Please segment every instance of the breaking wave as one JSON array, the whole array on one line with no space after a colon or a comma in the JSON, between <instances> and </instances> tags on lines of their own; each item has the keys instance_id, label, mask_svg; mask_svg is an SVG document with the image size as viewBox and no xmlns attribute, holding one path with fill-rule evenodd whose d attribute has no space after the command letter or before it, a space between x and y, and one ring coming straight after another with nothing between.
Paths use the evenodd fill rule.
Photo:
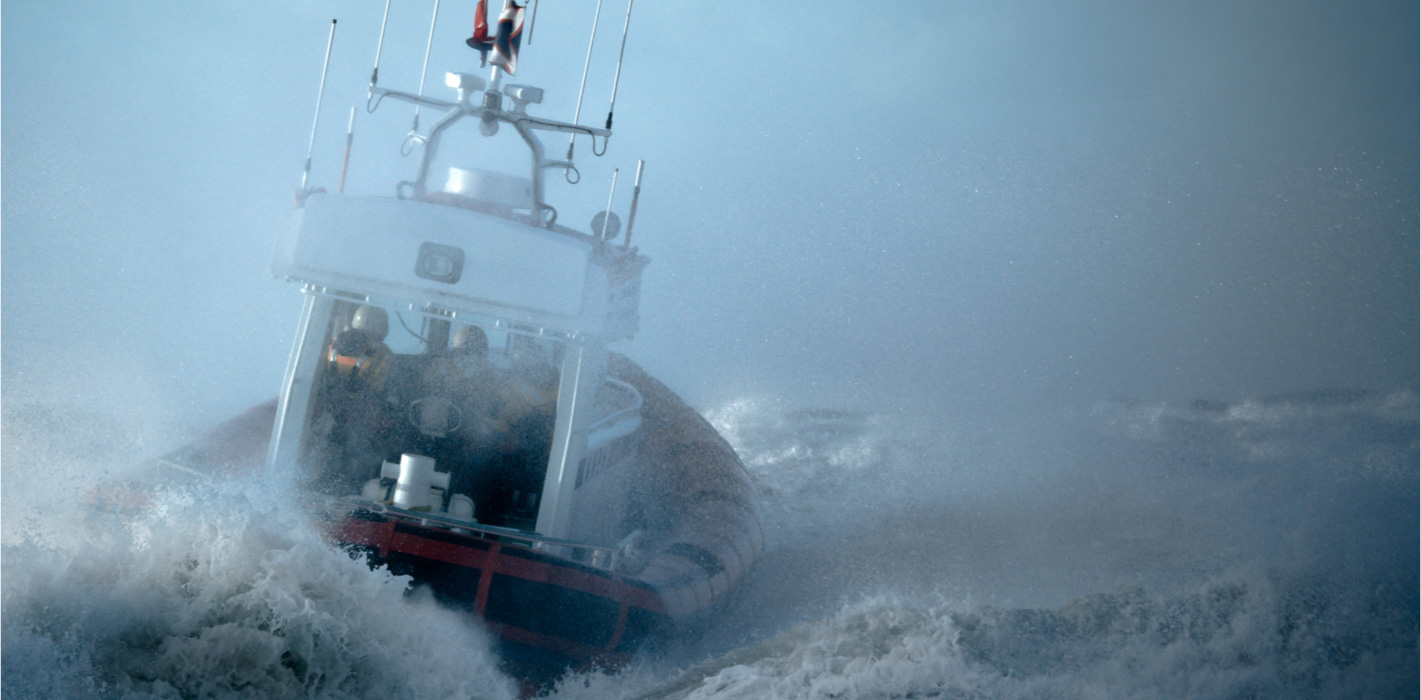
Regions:
<instances>
[{"instance_id":1,"label":"breaking wave","mask_svg":"<svg viewBox=\"0 0 1421 700\"><path fill-rule=\"evenodd\" d=\"M1418 404L1414 390L1389 393L1321 392L1232 403L1202 401L1180 406L1117 401L1065 419L1067 438L1040 435L1039 451L1013 450L1006 460L963 444L935 444L878 416L841 412L765 412L744 401L710 413L761 482L773 547L738 600L679 654L679 665L650 663L623 675L567 678L557 697L701 698L1413 698L1417 692Z\"/></svg>"},{"instance_id":2,"label":"breaking wave","mask_svg":"<svg viewBox=\"0 0 1421 700\"><path fill-rule=\"evenodd\" d=\"M741 454L761 491L767 551L745 586L715 615L658 638L628 669L570 674L548 693L555 698L1345 698L1410 697L1418 690L1418 403L1415 390L1388 393L1325 392L1234 402L1102 404L1052 422L1060 429L999 446L915 428L883 415L839 410L782 410L775 401L739 400L706 413ZM161 491L152 507L119 516L82 509L41 508L21 527L8 526L3 551L3 687L5 697L222 698L515 698L518 682L501 672L484 628L407 589L409 579L370 569L323 542L278 484L252 480ZM10 446L65 440L62 420L17 421L6 413L7 490L13 499ZM71 442L70 470L99 469L84 445ZM40 478L17 483L40 496Z\"/></svg>"},{"instance_id":3,"label":"breaking wave","mask_svg":"<svg viewBox=\"0 0 1421 700\"><path fill-rule=\"evenodd\" d=\"M1414 617L1396 604L1415 590L1381 587L1359 600L1338 600L1330 586L1257 575L1213 582L1184 596L1158 596L1138 589L1088 595L1054 608L1003 608L934 597L872 595L846 605L827 618L795 626L765 642L736 650L683 672L675 681L614 696L589 683L564 692L565 697L626 697L678 699L823 698L1166 698L1403 697L1415 692ZM1380 627L1358 625L1370 619Z\"/></svg>"},{"instance_id":4,"label":"breaking wave","mask_svg":"<svg viewBox=\"0 0 1421 700\"><path fill-rule=\"evenodd\" d=\"M3 690L5 698L515 698L513 682L499 672L485 632L426 598L406 596L409 579L375 570L324 543L276 487L250 481L161 490L149 506L123 515L89 511L86 537L65 546L49 541L42 527L31 526L20 542L4 546Z\"/></svg>"}]
</instances>

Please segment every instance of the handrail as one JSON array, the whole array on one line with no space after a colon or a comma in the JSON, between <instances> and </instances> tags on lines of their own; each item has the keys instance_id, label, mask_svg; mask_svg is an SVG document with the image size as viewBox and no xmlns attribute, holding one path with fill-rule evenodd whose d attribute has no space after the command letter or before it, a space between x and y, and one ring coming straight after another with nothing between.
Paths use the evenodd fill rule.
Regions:
<instances>
[{"instance_id":1,"label":"handrail","mask_svg":"<svg viewBox=\"0 0 1421 700\"><path fill-rule=\"evenodd\" d=\"M625 390L631 394L634 399L633 405L613 413L593 423L589 428L589 433L594 432L600 428L613 423L620 419L624 414L639 413L644 404L644 400L640 393L632 385L614 378L608 377L604 379L604 384Z\"/></svg>"},{"instance_id":2,"label":"handrail","mask_svg":"<svg viewBox=\"0 0 1421 700\"><path fill-rule=\"evenodd\" d=\"M487 110L502 121L513 123L523 122L536 129L550 131L606 137L611 135L611 130L603 128L593 127L547 119L521 113L501 110ZM479 104L446 100L378 87L369 88L371 95L381 98L388 97L437 109L458 110L469 116L482 116L486 109L483 104Z\"/></svg>"},{"instance_id":3,"label":"handrail","mask_svg":"<svg viewBox=\"0 0 1421 700\"><path fill-rule=\"evenodd\" d=\"M502 94L494 90L485 91L485 101L475 104L461 91L459 101L440 100L370 85L369 92L374 104L387 97L447 111L430 129L424 140L424 148L417 175L414 180L401 182L397 187L397 196L404 199L403 188L408 185L414 198L423 197L427 192L426 186L431 165L438 150L442 132L464 117L477 117L484 121L507 122L515 129L531 151L533 189L529 220L532 225L547 228L551 222L545 221L543 211L550 208L544 202L543 171L551 167L571 166L563 161L551 161L547 159L541 142L532 132L538 130L588 135L593 138L600 136L607 140L611 133L610 129L602 129L530 116L520 110L509 112L501 108Z\"/></svg>"}]
</instances>

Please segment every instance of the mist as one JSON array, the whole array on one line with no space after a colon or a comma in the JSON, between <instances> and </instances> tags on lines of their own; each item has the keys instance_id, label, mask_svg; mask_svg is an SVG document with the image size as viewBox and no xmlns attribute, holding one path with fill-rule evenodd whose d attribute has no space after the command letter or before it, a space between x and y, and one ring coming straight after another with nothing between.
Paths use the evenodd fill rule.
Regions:
<instances>
[{"instance_id":1,"label":"mist","mask_svg":"<svg viewBox=\"0 0 1421 700\"><path fill-rule=\"evenodd\" d=\"M612 167L648 163L636 241L650 257L642 334L626 348L691 398L709 401L756 390L802 405L1080 404L1098 398L1229 398L1323 387L1395 388L1417 383L1417 91L1415 9L1403 3L1184 3L1164 5L1101 3L913 4L886 14L861 4L788 3L762 14L711 3L638 9L629 40L611 154L589 162L585 184L565 190L594 212ZM7 7L4 96L4 381L11 392L56 385L82 393L100 377L136 380L170 410L213 419L276 392L300 295L265 276L266 258L299 180L329 17L340 17L312 182L333 187L348 106L361 104L381 12L324 3L195 7L174 3L66 3ZM546 114L571 106L588 16L547 12L525 60L527 79L550 90ZM385 83L416 86L427 8L395 8L390 35L414 35L386 49ZM358 122L350 191L385 182L377 167L407 168L376 126ZM614 57L597 55L586 108L600 120ZM462 37L465 22L450 11L439 36ZM371 118L409 119L389 108Z\"/></svg>"},{"instance_id":2,"label":"mist","mask_svg":"<svg viewBox=\"0 0 1421 700\"><path fill-rule=\"evenodd\" d=\"M606 204L613 167L621 170L614 208L626 215L636 160L647 161L633 243L653 261L644 274L641 333L612 349L628 354L727 430L774 503L787 507L770 537L780 557L725 628L757 640L873 588L868 572L789 605L790 580L838 562L832 550L795 547L797 532L818 526L895 544L881 553L896 592L959 583L976 596L1054 605L1126 577L1153 586L1185 569L1213 571L1261 556L1333 562L1348 548L1329 527L1350 521L1396 561L1386 571L1414 583L1416 406L1421 308L1418 231L1418 6L1405 2L969 2L643 3L632 14L608 154L578 153L582 183L549 185L562 223L579 229ZM347 193L385 195L417 166L398 152L413 115L406 104L365 109L383 2L133 3L7 3L0 26L0 395L5 411L4 508L28 506L47 478L26 468L36 451L56 456L76 479L160 454L208 426L279 392L302 294L266 273L272 245L299 188L331 18L339 20L316 138L311 184L335 191L349 110L358 108ZM571 120L594 3L546 3L520 58L518 81L548 90L536 114ZM394 3L379 84L412 92L418 85L430 6ZM604 7L580 123L601 125L608 107L623 7ZM443 6L425 92L442 95L442 72L477 67L466 46L472 7ZM825 445L804 439L806 408L866 417L862 441ZM1385 486L1333 488L1337 463L1385 465ZM845 469L818 492L777 471ZM1198 535L1162 548L1171 523ZM965 547L927 566L923 552ZM725 651L733 634L695 651ZM1247 539L1226 557L1218 543Z\"/></svg>"}]
</instances>

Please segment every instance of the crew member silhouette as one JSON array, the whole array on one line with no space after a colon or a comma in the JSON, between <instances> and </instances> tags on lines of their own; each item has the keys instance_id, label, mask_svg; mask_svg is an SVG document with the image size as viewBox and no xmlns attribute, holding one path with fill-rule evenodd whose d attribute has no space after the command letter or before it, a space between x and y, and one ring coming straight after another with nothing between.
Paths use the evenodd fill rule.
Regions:
<instances>
[{"instance_id":1,"label":"crew member silhouette","mask_svg":"<svg viewBox=\"0 0 1421 700\"><path fill-rule=\"evenodd\" d=\"M384 309L362 305L355 312L348 328L339 333L329 351L329 359L337 376L347 380L352 384L358 383L377 393L384 389L389 378L392 353L384 341L388 333L388 316Z\"/></svg>"}]
</instances>

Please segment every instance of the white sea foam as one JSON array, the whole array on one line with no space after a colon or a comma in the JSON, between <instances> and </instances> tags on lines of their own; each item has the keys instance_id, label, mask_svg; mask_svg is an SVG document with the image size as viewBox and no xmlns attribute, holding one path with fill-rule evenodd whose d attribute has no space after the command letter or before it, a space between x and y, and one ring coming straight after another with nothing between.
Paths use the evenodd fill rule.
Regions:
<instances>
[{"instance_id":1,"label":"white sea foam","mask_svg":"<svg viewBox=\"0 0 1421 700\"><path fill-rule=\"evenodd\" d=\"M484 630L426 599L405 596L409 580L371 569L323 542L299 509L273 485L254 480L159 492L152 506L122 518L101 514L93 524L98 530L78 545L55 545L34 531L22 542L4 545L4 697L225 698L512 698L513 682L499 673Z\"/></svg>"},{"instance_id":2,"label":"white sea foam","mask_svg":"<svg viewBox=\"0 0 1421 700\"><path fill-rule=\"evenodd\" d=\"M1349 592L1318 582L1284 582L1263 573L1218 579L1184 596L1160 597L1137 589L1085 596L1053 609L1001 608L934 596L870 595L822 619L798 625L760 644L741 648L687 670L658 688L622 688L626 697L678 699L983 698L1116 698L1399 697L1414 688L1414 649L1399 632L1413 622L1401 608L1376 620L1392 629L1368 629L1360 624L1376 614L1375 606L1393 606L1407 591L1380 588L1363 600L1338 599Z\"/></svg>"},{"instance_id":3,"label":"white sea foam","mask_svg":"<svg viewBox=\"0 0 1421 700\"><path fill-rule=\"evenodd\" d=\"M1020 448L1004 461L979 453L929 449L881 418L850 413L757 411L747 402L710 414L741 452L764 494L774 550L763 559L747 587L714 623L668 655L679 668L645 665L624 676L586 675L564 681L559 698L1115 698L1402 697L1416 692L1416 399L1413 391L1388 394L1332 393L1224 404L1100 406L1069 443L1040 445L1048 475L1001 476L1004 466L1031 467ZM992 474L1017 484L1016 490L960 488Z\"/></svg>"},{"instance_id":4,"label":"white sea foam","mask_svg":"<svg viewBox=\"0 0 1421 700\"><path fill-rule=\"evenodd\" d=\"M1414 391L1385 394L1335 393L1228 403L1098 405L1084 424L1062 420L1062 432L985 451L918 433L882 416L850 412L785 410L774 401L744 401L709 414L744 458L762 494L769 548L745 586L715 615L658 640L627 669L569 674L550 692L554 698L1116 698L1400 697L1415 694L1417 671L1417 403ZM169 697L459 698L512 697L516 681L501 674L482 626L407 591L408 580L374 570L327 546L273 478L161 492L153 507L77 529L73 510L39 508L21 528L7 528L3 552L3 686L6 698ZM103 462L71 443L65 474L76 475ZM18 481L25 489L45 486L37 477Z\"/></svg>"}]
</instances>

